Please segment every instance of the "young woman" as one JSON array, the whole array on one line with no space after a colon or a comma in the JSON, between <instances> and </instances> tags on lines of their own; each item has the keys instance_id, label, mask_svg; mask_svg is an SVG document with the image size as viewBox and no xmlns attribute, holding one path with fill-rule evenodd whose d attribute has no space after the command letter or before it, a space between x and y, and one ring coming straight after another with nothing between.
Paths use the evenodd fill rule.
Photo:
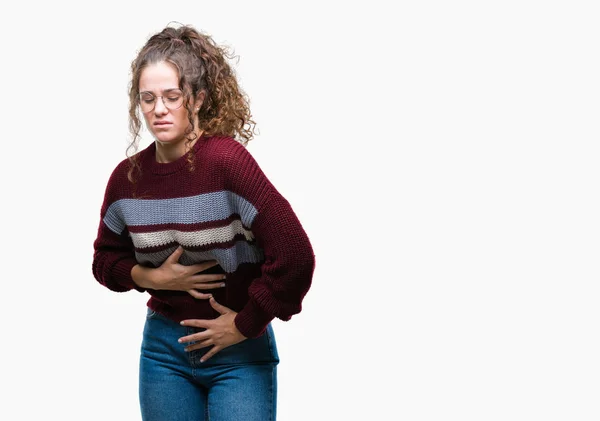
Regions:
<instances>
[{"instance_id":1,"label":"young woman","mask_svg":"<svg viewBox=\"0 0 600 421\"><path fill-rule=\"evenodd\" d=\"M252 138L254 125L246 96L241 90L226 59L232 57L209 36L189 26L166 28L150 38L132 63L130 93L130 127L133 137L131 146L137 149L142 116L155 141L146 148L121 161L112 172L106 188L97 237L94 243L93 273L98 282L116 292L135 290L150 294L141 348L139 390L142 416L145 421L208 420L212 421L275 420L277 383L276 369L279 359L271 322L275 317L285 321L301 311L301 303L311 284L315 262L311 242L289 203L268 179L245 147Z\"/></svg>"}]
</instances>

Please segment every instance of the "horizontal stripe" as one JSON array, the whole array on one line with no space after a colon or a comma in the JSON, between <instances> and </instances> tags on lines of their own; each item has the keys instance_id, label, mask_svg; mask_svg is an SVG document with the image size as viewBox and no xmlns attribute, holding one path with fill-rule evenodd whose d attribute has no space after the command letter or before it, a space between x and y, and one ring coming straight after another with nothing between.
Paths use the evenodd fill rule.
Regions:
<instances>
[{"instance_id":1,"label":"horizontal stripe","mask_svg":"<svg viewBox=\"0 0 600 421\"><path fill-rule=\"evenodd\" d=\"M247 241L243 234L237 234L230 240L226 242L207 244L202 246L190 247L186 247L186 250L195 251L207 251L213 249L224 248L228 248L233 246L236 242L240 241L244 241L250 244L255 244L255 241ZM149 253L160 252L166 249L171 249L180 245L178 242L173 241L166 244L154 247L150 247L142 249L134 249L141 253Z\"/></svg>"},{"instance_id":2,"label":"horizontal stripe","mask_svg":"<svg viewBox=\"0 0 600 421\"><path fill-rule=\"evenodd\" d=\"M225 190L181 198L159 199L121 199L112 203L109 207L104 218L104 222L115 234L121 234L126 226L135 226L169 224L193 224L225 219L234 214L240 215L242 223L249 228L257 214L256 208L244 198L232 192Z\"/></svg>"},{"instance_id":3,"label":"horizontal stripe","mask_svg":"<svg viewBox=\"0 0 600 421\"><path fill-rule=\"evenodd\" d=\"M185 250L179 258L179 263L186 265L193 265L208 260L216 260L226 273L233 273L241 263L257 263L264 260L264 254L261 248L255 245L251 245L244 241L234 243L233 247L216 249L200 252ZM136 251L135 255L138 262L143 265L150 265L153 267L158 267L176 250L177 244L172 247L159 252L149 253L141 253Z\"/></svg>"},{"instance_id":4,"label":"horizontal stripe","mask_svg":"<svg viewBox=\"0 0 600 421\"><path fill-rule=\"evenodd\" d=\"M207 229L198 231L184 232L177 230L167 230L154 232L138 233L131 233L131 237L135 247L141 249L160 246L174 242L186 247L199 247L210 244L220 243L224 243L233 239L236 235L241 234L250 242L255 238L252 232L244 228L240 220L236 220L227 226Z\"/></svg>"},{"instance_id":5,"label":"horizontal stripe","mask_svg":"<svg viewBox=\"0 0 600 421\"><path fill-rule=\"evenodd\" d=\"M222 227L230 225L234 221L241 221L241 216L235 213L226 218L218 220L187 224L170 223L166 224L141 225L139 226L128 226L127 228L130 233L141 233L171 230L175 230L183 232L189 232L198 231L210 228ZM244 226L242 222L245 229L249 229L249 227Z\"/></svg>"}]
</instances>

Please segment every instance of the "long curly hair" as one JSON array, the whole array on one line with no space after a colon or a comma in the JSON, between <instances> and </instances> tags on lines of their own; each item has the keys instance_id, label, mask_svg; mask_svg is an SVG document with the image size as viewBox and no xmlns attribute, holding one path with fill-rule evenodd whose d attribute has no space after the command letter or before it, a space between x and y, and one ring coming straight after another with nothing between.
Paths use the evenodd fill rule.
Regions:
<instances>
[{"instance_id":1,"label":"long curly hair","mask_svg":"<svg viewBox=\"0 0 600 421\"><path fill-rule=\"evenodd\" d=\"M194 112L189 100L195 98L200 91L205 90L205 98L198 112L198 125L206 135L224 135L233 137L245 146L254 137L256 124L251 115L248 97L238 84L235 73L227 61L236 58L227 46L218 45L211 36L188 25L177 27L167 26L161 31L151 36L131 64L131 79L129 87L129 126L131 141L127 148L128 152L133 149L134 153L127 156L131 164L127 177L134 185L141 172L137 153L142 122L139 113L139 82L142 71L149 65L164 61L174 65L179 75L179 87L184 93L185 99L184 103L187 110L190 126L187 135L186 146L197 138L194 123ZM189 170L194 171L193 158L190 150L187 155Z\"/></svg>"}]
</instances>

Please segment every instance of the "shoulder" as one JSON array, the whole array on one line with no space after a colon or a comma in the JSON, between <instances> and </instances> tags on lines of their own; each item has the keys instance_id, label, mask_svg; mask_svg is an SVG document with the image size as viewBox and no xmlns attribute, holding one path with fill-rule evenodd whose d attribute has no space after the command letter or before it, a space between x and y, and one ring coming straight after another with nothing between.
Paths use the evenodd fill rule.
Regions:
<instances>
[{"instance_id":1,"label":"shoulder","mask_svg":"<svg viewBox=\"0 0 600 421\"><path fill-rule=\"evenodd\" d=\"M261 168L253 156L242 143L230 137L215 137L209 139L207 143L207 152L211 156L211 163L217 176L222 178L225 188L230 191L247 200L257 208L261 208L273 192L278 191Z\"/></svg>"},{"instance_id":2,"label":"shoulder","mask_svg":"<svg viewBox=\"0 0 600 421\"><path fill-rule=\"evenodd\" d=\"M132 183L129 179L129 173L133 166L130 158L134 158L138 160L138 165L143 166L144 157L149 148L146 148L137 152L131 157L126 157L120 160L113 169L110 174L107 181L105 195L107 200L110 202L116 201L123 198L127 198L131 196L131 187Z\"/></svg>"},{"instance_id":3,"label":"shoulder","mask_svg":"<svg viewBox=\"0 0 600 421\"><path fill-rule=\"evenodd\" d=\"M216 163L229 164L235 163L237 160L244 159L253 159L253 158L247 147L237 140L229 136L212 136L206 140L205 148L203 152L212 158Z\"/></svg>"},{"instance_id":4,"label":"shoulder","mask_svg":"<svg viewBox=\"0 0 600 421\"><path fill-rule=\"evenodd\" d=\"M131 157L126 157L121 160L117 164L114 168L109 178L109 183L114 182L119 183L128 180L128 174L133 166L131 159L136 159L139 165L143 168L146 155L151 152L154 144L152 143L143 149L138 151Z\"/></svg>"},{"instance_id":5,"label":"shoulder","mask_svg":"<svg viewBox=\"0 0 600 421\"><path fill-rule=\"evenodd\" d=\"M122 183L128 179L128 173L132 165L129 160L129 158L124 158L115 166L110 175L108 181L108 187L110 188Z\"/></svg>"},{"instance_id":6,"label":"shoulder","mask_svg":"<svg viewBox=\"0 0 600 421\"><path fill-rule=\"evenodd\" d=\"M260 176L264 176L258 162L253 154L248 150L247 146L243 144L239 141L229 136L213 136L207 140L206 149L202 152L209 157L210 163L216 170L233 177L242 173L251 173Z\"/></svg>"},{"instance_id":7,"label":"shoulder","mask_svg":"<svg viewBox=\"0 0 600 421\"><path fill-rule=\"evenodd\" d=\"M107 181L105 191L105 202L104 206L107 206L116 201L126 196L126 191L129 183L128 176L128 172L131 164L129 162L127 158L118 163L111 172Z\"/></svg>"},{"instance_id":8,"label":"shoulder","mask_svg":"<svg viewBox=\"0 0 600 421\"><path fill-rule=\"evenodd\" d=\"M252 173L258 173L262 176L262 171L257 161L253 155L244 144L233 138L228 136L212 136L207 141L205 147L202 153L209 161L211 166L217 171L230 177L234 177L241 171L243 172L248 171Z\"/></svg>"}]
</instances>

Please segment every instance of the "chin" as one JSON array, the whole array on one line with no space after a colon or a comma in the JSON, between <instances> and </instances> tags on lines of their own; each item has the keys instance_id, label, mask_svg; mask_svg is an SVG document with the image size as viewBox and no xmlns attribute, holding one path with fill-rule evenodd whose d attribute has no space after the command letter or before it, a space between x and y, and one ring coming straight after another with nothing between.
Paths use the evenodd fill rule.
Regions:
<instances>
[{"instance_id":1,"label":"chin","mask_svg":"<svg viewBox=\"0 0 600 421\"><path fill-rule=\"evenodd\" d=\"M171 135L167 135L166 133L154 133L154 138L158 141L162 143L177 143L177 142L179 138Z\"/></svg>"}]
</instances>

